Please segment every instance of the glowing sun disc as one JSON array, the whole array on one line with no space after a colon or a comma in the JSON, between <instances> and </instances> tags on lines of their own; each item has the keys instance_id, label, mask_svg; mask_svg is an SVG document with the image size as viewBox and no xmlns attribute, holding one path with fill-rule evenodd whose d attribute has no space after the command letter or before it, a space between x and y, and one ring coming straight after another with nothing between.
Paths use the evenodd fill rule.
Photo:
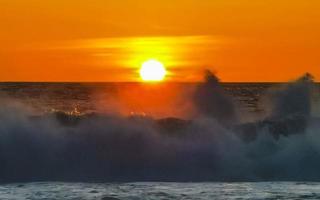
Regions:
<instances>
[{"instance_id":1,"label":"glowing sun disc","mask_svg":"<svg viewBox=\"0 0 320 200\"><path fill-rule=\"evenodd\" d=\"M161 81L165 78L166 74L166 70L163 64L160 62L156 60L149 60L145 62L144 62L141 67L140 70L140 76L143 81Z\"/></svg>"}]
</instances>

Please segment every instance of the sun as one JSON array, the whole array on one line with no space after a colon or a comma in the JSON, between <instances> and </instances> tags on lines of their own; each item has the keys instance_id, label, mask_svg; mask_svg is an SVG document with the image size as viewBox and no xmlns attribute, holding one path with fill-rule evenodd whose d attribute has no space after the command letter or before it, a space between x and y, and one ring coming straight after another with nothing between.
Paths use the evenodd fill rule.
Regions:
<instances>
[{"instance_id":1,"label":"sun","mask_svg":"<svg viewBox=\"0 0 320 200\"><path fill-rule=\"evenodd\" d=\"M167 72L163 64L157 60L151 59L152 60L145 61L142 65L140 69L140 76L143 81L147 81L154 82L162 81L165 77Z\"/></svg>"}]
</instances>

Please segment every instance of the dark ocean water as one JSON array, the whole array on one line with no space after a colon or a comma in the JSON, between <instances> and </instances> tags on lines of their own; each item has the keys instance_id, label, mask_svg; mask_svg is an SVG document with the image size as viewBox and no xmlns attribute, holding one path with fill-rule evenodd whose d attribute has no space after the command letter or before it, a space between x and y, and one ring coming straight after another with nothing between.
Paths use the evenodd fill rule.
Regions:
<instances>
[{"instance_id":1,"label":"dark ocean water","mask_svg":"<svg viewBox=\"0 0 320 200\"><path fill-rule=\"evenodd\" d=\"M204 83L199 91L199 84L191 83L144 84L136 83L0 83L0 190L0 198L9 200L18 199L96 199L100 200L135 199L320 199L320 120L319 85L302 79L288 84L266 83L227 83L220 86L213 82ZM189 105L197 106L199 116L189 114L195 112Z\"/></svg>"},{"instance_id":2,"label":"dark ocean water","mask_svg":"<svg viewBox=\"0 0 320 200\"><path fill-rule=\"evenodd\" d=\"M40 112L57 111L71 112L76 110L82 113L104 112L100 103L104 101L107 105L109 97L113 97L132 91L137 91L132 95L136 95L142 92L153 94L156 98L161 92L162 88L155 86L150 89L148 85L137 83L0 83L0 94L28 105ZM227 83L222 85L226 92L232 96L245 107L252 111L261 111L258 105L258 101L268 88L280 84L272 83ZM166 87L175 89L175 92L180 93L190 92L196 88L198 84L196 83L166 83ZM133 105L130 107L144 107L140 105ZM144 99L142 101L148 101L148 99ZM97 106L97 100L99 103Z\"/></svg>"}]
</instances>

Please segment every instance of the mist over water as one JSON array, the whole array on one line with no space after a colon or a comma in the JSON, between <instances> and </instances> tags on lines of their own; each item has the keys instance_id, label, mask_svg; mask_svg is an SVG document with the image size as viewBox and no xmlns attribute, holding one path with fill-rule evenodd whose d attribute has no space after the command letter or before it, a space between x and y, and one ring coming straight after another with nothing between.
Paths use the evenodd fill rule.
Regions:
<instances>
[{"instance_id":1,"label":"mist over water","mask_svg":"<svg viewBox=\"0 0 320 200\"><path fill-rule=\"evenodd\" d=\"M194 98L194 104L197 109L198 113L213 119L217 120L221 124L227 125L225 124L235 123L236 118L235 109L236 111L235 105L230 96L228 96L220 84L218 77L214 76L210 71L206 71L205 78L205 84L200 84L195 91Z\"/></svg>"},{"instance_id":2,"label":"mist over water","mask_svg":"<svg viewBox=\"0 0 320 200\"><path fill-rule=\"evenodd\" d=\"M235 99L231 96L221 87L218 79L214 74L207 72L205 82L192 89L190 95L184 95L184 101L192 105L195 114L187 120L175 118L168 118L156 119L151 116L139 115L124 116L116 112L87 114L55 112L42 114L36 114L24 104L17 103L10 98L1 98L0 109L0 182L43 181L200 181L269 181L273 180L298 181L320 181L320 176L318 172L320 165L320 119L312 114L318 104L314 100L314 85L311 76L307 75L293 82L269 90L260 102L267 112L262 117L246 122L240 119L252 114L241 111Z\"/></svg>"}]
</instances>

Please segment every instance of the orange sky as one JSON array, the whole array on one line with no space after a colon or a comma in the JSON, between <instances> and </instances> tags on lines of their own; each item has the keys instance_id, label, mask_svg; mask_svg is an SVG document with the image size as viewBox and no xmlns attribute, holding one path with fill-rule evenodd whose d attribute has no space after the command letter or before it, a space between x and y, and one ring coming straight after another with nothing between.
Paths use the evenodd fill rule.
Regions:
<instances>
[{"instance_id":1,"label":"orange sky","mask_svg":"<svg viewBox=\"0 0 320 200\"><path fill-rule=\"evenodd\" d=\"M128 0L0 0L0 81L134 81L139 80L137 70L144 60L155 58L163 62L169 70L168 81L195 81L200 80L202 70L208 68L215 71L223 81L284 81L291 80L307 71L311 73L320 81L320 0L314 0Z\"/></svg>"}]
</instances>

